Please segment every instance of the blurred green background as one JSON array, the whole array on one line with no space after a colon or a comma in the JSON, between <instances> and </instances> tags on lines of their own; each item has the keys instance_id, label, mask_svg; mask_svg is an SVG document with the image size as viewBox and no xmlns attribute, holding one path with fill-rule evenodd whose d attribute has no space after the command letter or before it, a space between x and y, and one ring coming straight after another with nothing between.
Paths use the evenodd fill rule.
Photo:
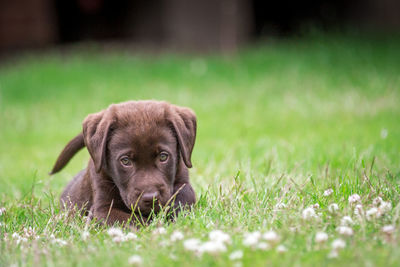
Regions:
<instances>
[{"instance_id":1,"label":"blurred green background","mask_svg":"<svg viewBox=\"0 0 400 267\"><path fill-rule=\"evenodd\" d=\"M58 194L75 173L87 165L88 152L80 152L61 173L52 178L47 175L64 145L81 130L81 124L86 115L104 109L110 104L128 100L157 99L192 108L198 116L198 134L193 156L194 167L191 178L197 191L201 192L210 184L234 175L240 169L256 169L266 173L299 173L303 175L320 173L328 163L332 167L333 175L351 167L355 160L371 161L376 157L375 166L399 175L400 133L400 38L354 38L327 35L325 36L272 40L266 44L254 45L229 56L217 55L134 53L119 49L105 51L96 45L80 45L67 50L39 53L27 53L17 58L3 62L0 66L0 202L28 194L34 185L38 193L50 190Z\"/></svg>"}]
</instances>

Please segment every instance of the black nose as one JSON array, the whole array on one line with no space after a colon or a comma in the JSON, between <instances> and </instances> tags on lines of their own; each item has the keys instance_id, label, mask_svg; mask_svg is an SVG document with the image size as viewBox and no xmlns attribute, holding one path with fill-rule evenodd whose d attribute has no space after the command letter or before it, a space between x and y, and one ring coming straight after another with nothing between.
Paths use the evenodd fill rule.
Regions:
<instances>
[{"instance_id":1,"label":"black nose","mask_svg":"<svg viewBox=\"0 0 400 267\"><path fill-rule=\"evenodd\" d=\"M145 204L150 205L159 198L159 192L157 191L155 192L151 192L143 193L142 197L141 198L141 199Z\"/></svg>"}]
</instances>

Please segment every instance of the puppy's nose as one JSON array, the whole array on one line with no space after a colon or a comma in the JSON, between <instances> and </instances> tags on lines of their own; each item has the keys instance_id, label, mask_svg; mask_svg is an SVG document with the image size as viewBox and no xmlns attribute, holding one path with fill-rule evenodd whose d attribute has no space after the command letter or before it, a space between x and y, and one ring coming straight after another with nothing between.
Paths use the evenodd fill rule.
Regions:
<instances>
[{"instance_id":1,"label":"puppy's nose","mask_svg":"<svg viewBox=\"0 0 400 267\"><path fill-rule=\"evenodd\" d=\"M151 192L143 193L143 194L141 198L144 203L148 204L152 204L154 199L155 202L159 197L159 192L157 191L155 192Z\"/></svg>"}]
</instances>

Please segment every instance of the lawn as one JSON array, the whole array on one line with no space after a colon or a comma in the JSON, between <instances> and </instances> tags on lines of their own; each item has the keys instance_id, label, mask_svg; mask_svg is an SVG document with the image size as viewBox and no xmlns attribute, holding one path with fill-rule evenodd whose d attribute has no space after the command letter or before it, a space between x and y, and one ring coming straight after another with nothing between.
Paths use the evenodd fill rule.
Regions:
<instances>
[{"instance_id":1,"label":"lawn","mask_svg":"<svg viewBox=\"0 0 400 267\"><path fill-rule=\"evenodd\" d=\"M147 266L344 266L400 266L400 260L400 39L372 39L325 36L285 40L274 40L241 50L237 55L199 55L147 54L114 50L106 51L94 45L84 45L61 51L29 53L0 65L0 220L0 266L125 266L132 264ZM59 209L58 200L63 188L72 177L87 164L89 156L86 150L79 153L61 173L50 177L48 173L64 145L81 130L81 124L86 115L103 109L112 103L140 99L157 99L192 108L197 113L198 133L192 160L194 167L189 171L198 201L191 212L170 222L160 215L148 226L133 232L98 226L80 217L68 217Z\"/></svg>"}]
</instances>

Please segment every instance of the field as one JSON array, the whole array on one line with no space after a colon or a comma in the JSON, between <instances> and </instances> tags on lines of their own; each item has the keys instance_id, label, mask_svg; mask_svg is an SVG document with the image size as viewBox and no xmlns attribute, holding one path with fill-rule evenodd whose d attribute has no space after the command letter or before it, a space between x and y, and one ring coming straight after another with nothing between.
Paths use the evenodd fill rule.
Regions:
<instances>
[{"instance_id":1,"label":"field","mask_svg":"<svg viewBox=\"0 0 400 267\"><path fill-rule=\"evenodd\" d=\"M204 55L146 54L114 50L106 51L94 45L84 45L61 51L26 54L15 60L4 62L0 65L0 220L0 266L125 266L129 265L160 266L400 266L400 187L400 39L371 39L324 36L300 39L276 40L244 49L236 55ZM198 116L198 133L190 173L198 201L191 212L171 222L160 215L149 225L127 235L129 231L97 226L81 217L69 218L59 208L58 200L63 188L72 177L87 164L89 156L86 150L79 153L61 173L50 177L48 173L64 145L81 130L81 124L86 115L103 109L112 103L140 99L157 99L192 108Z\"/></svg>"}]
</instances>

